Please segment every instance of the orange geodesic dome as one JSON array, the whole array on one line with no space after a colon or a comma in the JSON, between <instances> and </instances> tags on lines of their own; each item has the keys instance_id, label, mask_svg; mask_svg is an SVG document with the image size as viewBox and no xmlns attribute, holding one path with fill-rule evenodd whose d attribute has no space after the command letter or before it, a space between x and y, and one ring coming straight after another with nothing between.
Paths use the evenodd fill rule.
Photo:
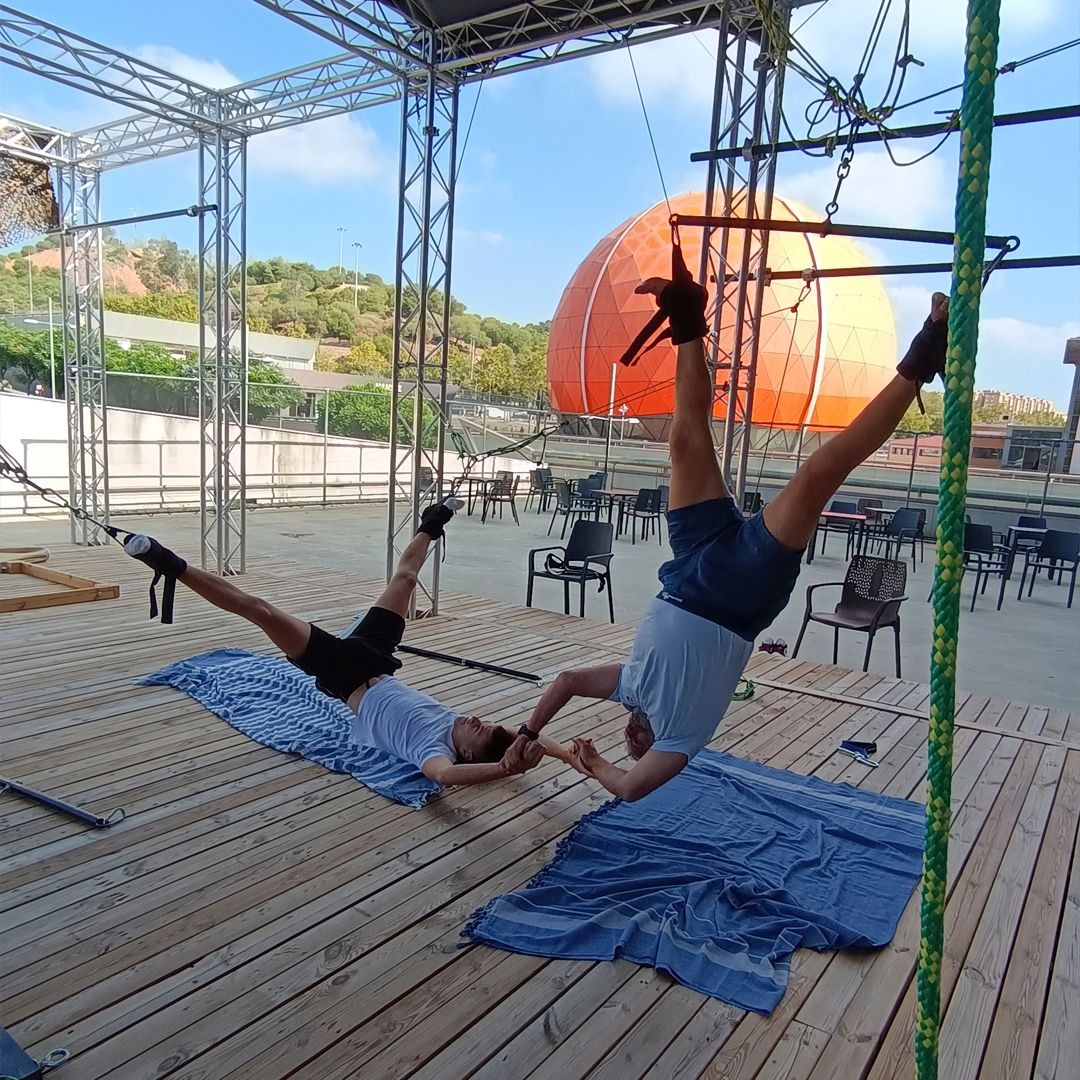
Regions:
<instances>
[{"instance_id":1,"label":"orange geodesic dome","mask_svg":"<svg viewBox=\"0 0 1080 1080\"><path fill-rule=\"evenodd\" d=\"M790 428L805 424L813 431L846 426L893 375L897 358L896 333L891 307L880 277L815 279L795 314L791 310L804 286L801 280L775 281L765 292L752 423ZM609 407L613 364L655 311L654 299L633 293L640 280L652 276L670 277L670 213L703 214L704 195L688 193L659 203L616 227L584 259L565 289L552 322L548 350L548 374L553 408L562 413L605 415ZM629 367L617 366L614 400L616 416L654 417L672 414L675 350L666 340ZM858 243L846 237L771 232L767 264L773 271L871 265ZM698 272L703 229L683 227L680 240L689 269ZM773 218L819 221L821 215L784 198L774 199ZM720 353L731 353L734 315L730 303L721 310ZM738 268L744 233L733 229L729 238L728 265ZM715 416L727 416L726 393L717 400ZM716 250L720 235L714 231L710 245ZM710 303L718 286L709 282ZM739 214L743 201L737 198L735 212Z\"/></svg>"}]
</instances>

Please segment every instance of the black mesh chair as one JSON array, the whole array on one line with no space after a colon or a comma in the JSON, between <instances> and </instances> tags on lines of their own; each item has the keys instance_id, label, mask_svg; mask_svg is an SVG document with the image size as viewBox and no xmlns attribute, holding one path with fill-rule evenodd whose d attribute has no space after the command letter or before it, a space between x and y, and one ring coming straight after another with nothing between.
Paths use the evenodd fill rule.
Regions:
<instances>
[{"instance_id":1,"label":"black mesh chair","mask_svg":"<svg viewBox=\"0 0 1080 1080\"><path fill-rule=\"evenodd\" d=\"M1080 533L1055 530L1048 530L1037 548L1025 550L1023 567L1017 596L1018 600L1023 598L1024 584L1028 585L1027 594L1030 598L1039 569L1046 569L1051 582L1056 571L1059 586L1067 567L1071 563L1069 592L1066 607L1071 608L1074 595L1078 565L1080 565ZM1032 575L1028 581L1029 570Z\"/></svg>"},{"instance_id":2,"label":"black mesh chair","mask_svg":"<svg viewBox=\"0 0 1080 1080\"><path fill-rule=\"evenodd\" d=\"M896 678L901 677L900 624L900 606L907 598L904 592L906 581L906 564L902 561L859 555L850 561L844 581L814 584L807 588L804 618L792 656L797 658L808 624L812 621L833 627L833 664L838 662L839 630L845 629L867 634L868 638L862 670L867 671L875 636L878 630L892 627L894 634ZM842 587L840 600L831 612L812 610L813 593L821 587Z\"/></svg>"},{"instance_id":3,"label":"black mesh chair","mask_svg":"<svg viewBox=\"0 0 1080 1080\"><path fill-rule=\"evenodd\" d=\"M820 554L824 555L828 533L838 533L844 535L846 540L845 558L849 557L857 535L856 522L852 521L830 521L826 519L819 522L817 531L820 537ZM835 513L854 514L858 512L857 503L843 500L834 500L829 507L829 512Z\"/></svg>"},{"instance_id":4,"label":"black mesh chair","mask_svg":"<svg viewBox=\"0 0 1080 1080\"><path fill-rule=\"evenodd\" d=\"M572 519L579 519L587 517L595 518L596 514L595 504L590 501L582 501L571 492L570 484L565 480L559 479L554 481L555 509L547 532L549 536L555 522L561 514L564 519L560 538L565 538L567 523Z\"/></svg>"},{"instance_id":5,"label":"black mesh chair","mask_svg":"<svg viewBox=\"0 0 1080 1080\"><path fill-rule=\"evenodd\" d=\"M482 511L481 524L486 522L489 512L497 506L500 519L503 515L503 506L510 505L514 522L520 526L516 505L516 500L520 479L510 474L511 479L500 474L494 481L485 488Z\"/></svg>"},{"instance_id":6,"label":"black mesh chair","mask_svg":"<svg viewBox=\"0 0 1080 1080\"><path fill-rule=\"evenodd\" d=\"M661 525L662 521L661 500L661 493L659 489L648 489L644 488L639 491L633 504L620 509L618 521L620 534L624 529L626 522L629 521L632 535L632 544L636 544L637 524L640 520L643 541L648 538L650 529L655 525L658 538L658 543L662 545Z\"/></svg>"},{"instance_id":7,"label":"black mesh chair","mask_svg":"<svg viewBox=\"0 0 1080 1080\"><path fill-rule=\"evenodd\" d=\"M597 581L600 592L607 591L609 619L614 624L613 598L610 571L613 526L607 522L576 521L566 546L540 548L529 551L529 561L526 606L532 607L535 578L544 578L562 582L564 595L564 613L570 615L570 586L577 585L580 590L579 616L585 618L586 587L589 582ZM543 566L537 567L537 557L540 553L545 555Z\"/></svg>"}]
</instances>

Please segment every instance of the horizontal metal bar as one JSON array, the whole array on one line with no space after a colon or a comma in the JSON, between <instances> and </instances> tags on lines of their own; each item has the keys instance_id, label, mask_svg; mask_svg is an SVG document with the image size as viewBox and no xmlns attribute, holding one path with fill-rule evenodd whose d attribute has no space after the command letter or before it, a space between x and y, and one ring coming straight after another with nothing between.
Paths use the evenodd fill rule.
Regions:
<instances>
[{"instance_id":1,"label":"horizontal metal bar","mask_svg":"<svg viewBox=\"0 0 1080 1080\"><path fill-rule=\"evenodd\" d=\"M50 809L56 810L81 822L99 829L106 829L123 820L124 814L120 809L105 817L93 814L73 804L7 778L0 778L0 794L7 791L38 803Z\"/></svg>"},{"instance_id":2,"label":"horizontal metal bar","mask_svg":"<svg viewBox=\"0 0 1080 1080\"><path fill-rule=\"evenodd\" d=\"M824 278L875 276L890 276L952 272L952 263L937 263L896 264L859 267L841 267L801 270L766 271L769 281L794 280L814 280ZM1047 268L1080 266L1080 254L1058 256L1005 259L994 270ZM737 275L726 275L725 282L737 281Z\"/></svg>"},{"instance_id":3,"label":"horizontal metal bar","mask_svg":"<svg viewBox=\"0 0 1080 1080\"><path fill-rule=\"evenodd\" d=\"M690 157L691 162L703 162L757 156L762 156L799 150L826 149L830 146L848 145L848 138L830 137L779 142L774 146L767 144L745 144L741 147L694 152ZM947 120L885 131L878 128L856 134L850 141L854 145L900 139L933 137L959 131L958 119L954 116ZM994 127L1005 127L1080 117L1080 104L1003 114L994 117Z\"/></svg>"},{"instance_id":4,"label":"horizontal metal bar","mask_svg":"<svg viewBox=\"0 0 1080 1080\"><path fill-rule=\"evenodd\" d=\"M131 216L86 224L68 226L55 230L50 230L51 233L69 235L76 232L92 229L100 229L144 222L174 218L183 216L196 217L208 213L216 213L218 209L216 204L194 205L186 208L170 211Z\"/></svg>"},{"instance_id":5,"label":"horizontal metal bar","mask_svg":"<svg viewBox=\"0 0 1080 1080\"><path fill-rule=\"evenodd\" d=\"M952 246L955 239L954 233L942 231L907 229L862 225L849 225L826 221L810 222L782 219L763 219L731 216L672 214L669 222L675 226L726 228L747 231L789 232L825 236L832 235L872 239L919 242ZM1011 237L988 235L985 242L988 248L1007 248L1015 242Z\"/></svg>"}]
</instances>

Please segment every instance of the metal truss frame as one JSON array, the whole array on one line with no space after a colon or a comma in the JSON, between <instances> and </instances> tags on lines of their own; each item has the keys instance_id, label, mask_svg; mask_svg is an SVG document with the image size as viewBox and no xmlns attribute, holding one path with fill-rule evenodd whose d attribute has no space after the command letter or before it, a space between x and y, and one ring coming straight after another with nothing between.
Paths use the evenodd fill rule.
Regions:
<instances>
[{"instance_id":1,"label":"metal truss frame","mask_svg":"<svg viewBox=\"0 0 1080 1080\"><path fill-rule=\"evenodd\" d=\"M202 490L200 520L202 566L222 575L245 572L246 564L246 434L247 403L246 290L246 137L233 138L220 131L203 139L199 148L200 203L216 205L218 211L199 215L199 301L200 321L199 410Z\"/></svg>"},{"instance_id":2,"label":"metal truss frame","mask_svg":"<svg viewBox=\"0 0 1080 1080\"><path fill-rule=\"evenodd\" d=\"M334 43L338 55L225 89L208 88L0 3L0 60L135 110L117 121L21 147L23 153L57 166L68 222L95 224L101 171L140 161L197 149L200 162L199 205L217 205L219 213L200 215L201 400L204 453L203 562L222 573L244 570L244 422L246 410L245 149L248 136L401 99L402 109L393 438L387 546L389 572L402 534L414 530L420 511L419 471L424 462L443 477L447 353L458 90L465 82L715 26L724 26L742 61L761 35L754 0L537 0L441 27L427 25L411 3L395 6L375 0L255 0L263 7ZM85 492L87 510L108 513L100 305L100 262L93 259L98 232L87 228L64 239L67 290L65 346L78 370L73 417L79 425L72 467L76 494ZM714 130L729 148L741 145L749 114L751 144L774 140L753 97L780 81L763 65L753 94L747 76L718 71L717 107L728 114L725 128L714 114ZM734 165L724 166L722 209L729 210L737 184L771 193L773 159L760 164L755 156L745 181ZM749 288L753 269L766 266L759 241L735 302L745 322L761 289ZM420 589L433 613L438 605L438 559ZM746 414L753 378L745 389L733 378L735 411ZM0 152L18 151L0 119ZM749 348L751 373L756 343L744 334L741 348ZM786 10L814 0L774 0ZM397 495L408 501L408 513L398 514ZM721 168L711 163L710 193ZM760 216L770 216L766 198Z\"/></svg>"},{"instance_id":3,"label":"metal truss frame","mask_svg":"<svg viewBox=\"0 0 1080 1080\"><path fill-rule=\"evenodd\" d=\"M429 498L438 499L444 494L450 304L454 200L457 160L458 83L440 81L430 69L424 77L408 80L403 92L395 296L395 314L387 532L387 579L392 575L399 555L418 527L426 493L421 482L421 467L428 466L437 482ZM409 615L438 614L441 543L437 546L418 582ZM417 611L417 595L423 598L426 609ZM399 501L406 502L407 510L400 512Z\"/></svg>"},{"instance_id":4,"label":"metal truss frame","mask_svg":"<svg viewBox=\"0 0 1080 1080\"><path fill-rule=\"evenodd\" d=\"M107 415L105 399L105 357L103 319L103 261L100 229L91 227L100 220L100 173L73 165L58 168L56 190L61 225L75 231L60 233L62 348L67 419L69 501L97 520L108 524L109 510ZM97 545L107 543L107 538L95 522L71 515L71 538L74 543Z\"/></svg>"},{"instance_id":5,"label":"metal truss frame","mask_svg":"<svg viewBox=\"0 0 1080 1080\"><path fill-rule=\"evenodd\" d=\"M706 186L706 216L733 216L738 202L741 206L740 217L752 219L764 214L771 216L776 169L776 154L749 153L740 162L733 150L742 146L771 145L779 136L784 69L781 53L757 18L733 18L729 13L720 27L728 46L718 50L710 135L710 151L727 150L727 154L710 153ZM758 329L767 283L761 271L767 266L769 231L726 225L715 231L705 227L699 279L712 285L715 292L709 360L714 373L714 408L719 407L725 414L720 465L738 501L743 498L750 443L750 431L759 347ZM731 237L735 230L743 232L738 268L733 265ZM777 4L778 30L786 31L790 18L790 7ZM730 333L731 347L725 350L724 341Z\"/></svg>"}]
</instances>

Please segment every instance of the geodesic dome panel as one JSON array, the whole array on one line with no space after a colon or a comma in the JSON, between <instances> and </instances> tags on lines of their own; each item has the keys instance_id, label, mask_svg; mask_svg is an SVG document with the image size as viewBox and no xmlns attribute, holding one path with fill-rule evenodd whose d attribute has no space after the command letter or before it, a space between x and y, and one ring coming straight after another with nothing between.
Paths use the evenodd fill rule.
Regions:
<instances>
[{"instance_id":1,"label":"geodesic dome panel","mask_svg":"<svg viewBox=\"0 0 1080 1080\"><path fill-rule=\"evenodd\" d=\"M635 417L669 415L674 407L675 350L667 341L642 356L634 367L617 366L619 356L656 309L653 299L633 293L638 282L650 276L670 277L670 213L703 214L704 195L691 192L657 204L620 225L601 240L580 265L564 291L552 323L549 340L548 371L553 405L561 412L606 414L615 364L615 413ZM801 302L802 281L776 281L766 290L759 329L760 346L753 416L754 424L790 427L805 423L818 430L846 425L891 376L896 360L895 326L881 279L871 277L815 280ZM772 270L870 265L857 243L849 238L772 232L767 263ZM682 228L681 241L687 265L695 272L700 259L702 229ZM779 197L774 203L774 217L814 221L814 213ZM721 311L720 352L730 353L734 340L734 316L729 303ZM744 235L731 231L728 250L729 268L738 268ZM719 396L714 414L727 415L726 395ZM714 273L719 233L712 233ZM744 329L744 357L752 327ZM727 381L723 369L717 383ZM718 286L709 282L712 297Z\"/></svg>"}]
</instances>

